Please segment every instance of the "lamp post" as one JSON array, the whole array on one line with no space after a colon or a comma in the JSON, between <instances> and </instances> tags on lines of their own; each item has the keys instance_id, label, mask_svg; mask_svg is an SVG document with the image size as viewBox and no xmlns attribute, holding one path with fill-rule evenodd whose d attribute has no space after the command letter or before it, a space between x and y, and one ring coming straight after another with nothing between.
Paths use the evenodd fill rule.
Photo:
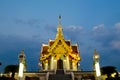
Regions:
<instances>
[{"instance_id":1,"label":"lamp post","mask_svg":"<svg viewBox=\"0 0 120 80\"><path fill-rule=\"evenodd\" d=\"M23 76L23 72L26 71L26 58L24 52L24 50L22 50L18 57L19 57L19 70L18 74L19 80L22 80Z\"/></svg>"},{"instance_id":2,"label":"lamp post","mask_svg":"<svg viewBox=\"0 0 120 80\"><path fill-rule=\"evenodd\" d=\"M101 76L100 68L99 61L100 57L98 53L97 54L96 50L95 48L93 57L94 63L94 68L96 72L97 79L100 80L101 80L100 76Z\"/></svg>"},{"instance_id":3,"label":"lamp post","mask_svg":"<svg viewBox=\"0 0 120 80\"><path fill-rule=\"evenodd\" d=\"M19 80L21 80L22 76L23 78L23 73L24 67L23 63L20 63L19 66L19 73L18 74Z\"/></svg>"}]
</instances>

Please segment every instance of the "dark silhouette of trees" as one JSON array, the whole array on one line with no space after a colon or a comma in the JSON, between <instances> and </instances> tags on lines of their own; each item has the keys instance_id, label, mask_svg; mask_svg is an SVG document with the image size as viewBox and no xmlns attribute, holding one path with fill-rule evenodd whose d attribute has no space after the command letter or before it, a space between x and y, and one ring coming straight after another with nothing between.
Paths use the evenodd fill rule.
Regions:
<instances>
[{"instance_id":1,"label":"dark silhouette of trees","mask_svg":"<svg viewBox=\"0 0 120 80\"><path fill-rule=\"evenodd\" d=\"M0 67L2 65L1 61L0 63Z\"/></svg>"},{"instance_id":2,"label":"dark silhouette of trees","mask_svg":"<svg viewBox=\"0 0 120 80\"><path fill-rule=\"evenodd\" d=\"M17 80L11 77L2 76L1 78L0 76L0 80Z\"/></svg>"},{"instance_id":3,"label":"dark silhouette of trees","mask_svg":"<svg viewBox=\"0 0 120 80\"><path fill-rule=\"evenodd\" d=\"M104 66L106 67L102 67L101 70L101 74L103 75L107 75L107 79L105 80L114 80L112 79L116 80L117 77L118 79L118 73L116 69L116 67L112 66ZM115 73L116 73L115 77L114 78L110 75L114 73Z\"/></svg>"},{"instance_id":4,"label":"dark silhouette of trees","mask_svg":"<svg viewBox=\"0 0 120 80\"><path fill-rule=\"evenodd\" d=\"M10 77L14 78L15 72L18 72L19 66L17 65L9 65L5 67L4 72L4 73L8 73L12 72L12 76Z\"/></svg>"},{"instance_id":5,"label":"dark silhouette of trees","mask_svg":"<svg viewBox=\"0 0 120 80\"><path fill-rule=\"evenodd\" d=\"M110 77L112 73L117 72L115 67L113 66L105 66L107 67L103 67L101 68L101 72L103 75L106 74L108 78L109 77Z\"/></svg>"}]
</instances>

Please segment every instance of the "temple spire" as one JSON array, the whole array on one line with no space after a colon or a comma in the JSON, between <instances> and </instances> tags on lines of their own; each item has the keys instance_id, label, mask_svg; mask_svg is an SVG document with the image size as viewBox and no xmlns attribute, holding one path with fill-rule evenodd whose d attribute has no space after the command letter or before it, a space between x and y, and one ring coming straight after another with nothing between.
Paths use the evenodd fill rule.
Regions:
<instances>
[{"instance_id":1,"label":"temple spire","mask_svg":"<svg viewBox=\"0 0 120 80\"><path fill-rule=\"evenodd\" d=\"M59 22L57 23L61 24L61 15L59 15L58 20Z\"/></svg>"},{"instance_id":2,"label":"temple spire","mask_svg":"<svg viewBox=\"0 0 120 80\"><path fill-rule=\"evenodd\" d=\"M58 22L57 33L56 38L61 37L63 37L63 35L61 23L61 16L58 17Z\"/></svg>"}]
</instances>

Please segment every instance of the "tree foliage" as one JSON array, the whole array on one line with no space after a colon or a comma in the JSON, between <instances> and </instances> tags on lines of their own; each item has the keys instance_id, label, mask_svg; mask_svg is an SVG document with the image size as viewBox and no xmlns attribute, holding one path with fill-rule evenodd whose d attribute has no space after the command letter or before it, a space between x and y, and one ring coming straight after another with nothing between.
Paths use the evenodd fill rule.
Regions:
<instances>
[{"instance_id":1,"label":"tree foliage","mask_svg":"<svg viewBox=\"0 0 120 80\"><path fill-rule=\"evenodd\" d=\"M104 75L106 74L108 78L111 77L112 72L113 73L114 73L118 74L117 73L116 67L112 66L104 66L106 67L102 67L101 70L101 74Z\"/></svg>"},{"instance_id":2,"label":"tree foliage","mask_svg":"<svg viewBox=\"0 0 120 80\"><path fill-rule=\"evenodd\" d=\"M12 77L14 77L15 72L18 72L19 66L17 65L9 65L5 67L4 72L4 73L8 73L12 72Z\"/></svg>"}]
</instances>

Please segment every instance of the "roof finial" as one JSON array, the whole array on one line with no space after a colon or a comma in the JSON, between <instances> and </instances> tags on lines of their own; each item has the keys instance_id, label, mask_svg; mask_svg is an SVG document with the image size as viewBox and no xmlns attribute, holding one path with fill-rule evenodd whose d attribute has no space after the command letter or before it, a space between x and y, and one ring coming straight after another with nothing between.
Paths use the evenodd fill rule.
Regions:
<instances>
[{"instance_id":1,"label":"roof finial","mask_svg":"<svg viewBox=\"0 0 120 80\"><path fill-rule=\"evenodd\" d=\"M58 18L59 24L61 24L61 16L60 14Z\"/></svg>"},{"instance_id":2,"label":"roof finial","mask_svg":"<svg viewBox=\"0 0 120 80\"><path fill-rule=\"evenodd\" d=\"M61 15L59 15L59 19L61 19Z\"/></svg>"},{"instance_id":3,"label":"roof finial","mask_svg":"<svg viewBox=\"0 0 120 80\"><path fill-rule=\"evenodd\" d=\"M61 15L59 15L58 20L58 24L57 33L56 37L57 35L56 39L59 35L59 37L62 36L63 38L62 28L61 24L61 20L59 19L61 19Z\"/></svg>"}]
</instances>

